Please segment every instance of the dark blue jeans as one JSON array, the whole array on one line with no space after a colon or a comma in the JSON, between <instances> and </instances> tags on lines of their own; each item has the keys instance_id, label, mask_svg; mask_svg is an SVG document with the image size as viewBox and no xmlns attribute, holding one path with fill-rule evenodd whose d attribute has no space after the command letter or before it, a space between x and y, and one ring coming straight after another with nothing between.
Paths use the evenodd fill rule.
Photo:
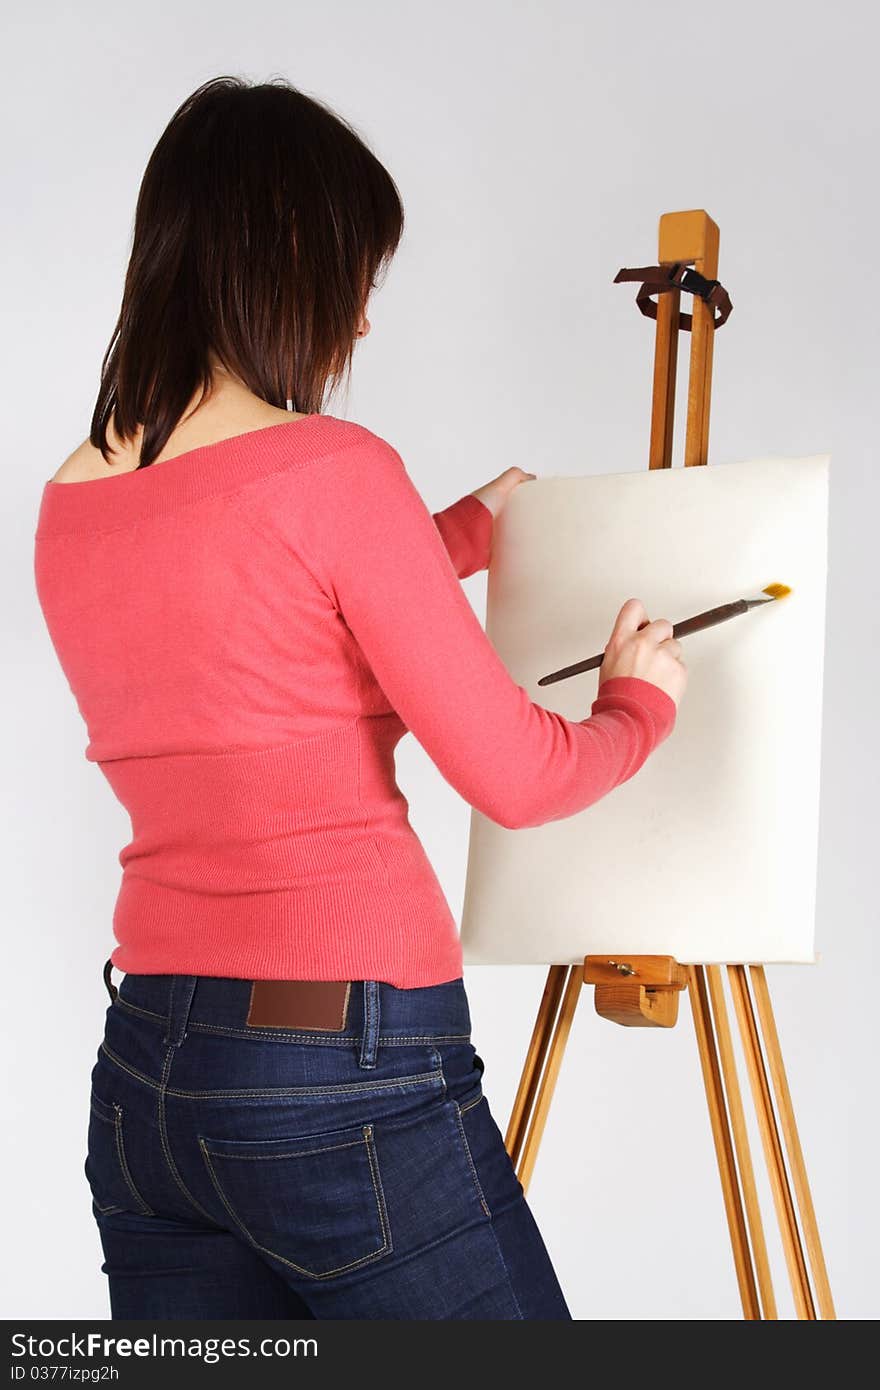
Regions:
<instances>
[{"instance_id":1,"label":"dark blue jeans","mask_svg":"<svg viewBox=\"0 0 880 1390\"><path fill-rule=\"evenodd\" d=\"M128 974L108 1007L103 1040L92 1073L86 1173L100 1234L113 1318L534 1319L569 1319L571 1314L481 1088L482 1063L470 1042L471 1022L463 981L406 991L376 980L352 984L345 1030L329 1033L245 1027L251 981L219 977Z\"/></svg>"}]
</instances>

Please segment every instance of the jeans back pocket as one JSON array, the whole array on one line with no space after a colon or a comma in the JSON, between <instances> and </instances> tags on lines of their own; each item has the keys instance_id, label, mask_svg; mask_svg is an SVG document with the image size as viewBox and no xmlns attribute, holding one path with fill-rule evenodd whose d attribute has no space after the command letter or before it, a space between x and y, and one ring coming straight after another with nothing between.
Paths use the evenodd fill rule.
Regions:
<instances>
[{"instance_id":1,"label":"jeans back pocket","mask_svg":"<svg viewBox=\"0 0 880 1390\"><path fill-rule=\"evenodd\" d=\"M140 1194L132 1179L126 1155L123 1128L123 1110L119 1104L105 1102L92 1090L90 1097L90 1108L86 1159L84 1169L96 1212L107 1215L122 1210L135 1211L142 1215L154 1215L153 1211Z\"/></svg>"},{"instance_id":2,"label":"jeans back pocket","mask_svg":"<svg viewBox=\"0 0 880 1390\"><path fill-rule=\"evenodd\" d=\"M320 1279L342 1274L387 1255L393 1249L371 1123L342 1129L303 1137L254 1140L214 1139L199 1135L199 1145L215 1190L236 1227L254 1247L308 1278Z\"/></svg>"}]
</instances>

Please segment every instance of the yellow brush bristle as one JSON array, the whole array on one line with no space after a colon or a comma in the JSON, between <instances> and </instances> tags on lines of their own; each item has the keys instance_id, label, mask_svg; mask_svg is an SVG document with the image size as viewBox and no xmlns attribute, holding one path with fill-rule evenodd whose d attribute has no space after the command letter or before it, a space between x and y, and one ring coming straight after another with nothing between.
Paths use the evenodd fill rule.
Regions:
<instances>
[{"instance_id":1,"label":"yellow brush bristle","mask_svg":"<svg viewBox=\"0 0 880 1390\"><path fill-rule=\"evenodd\" d=\"M783 598L792 592L790 587L780 583L774 583L765 587L762 592L767 594L776 599Z\"/></svg>"}]
</instances>

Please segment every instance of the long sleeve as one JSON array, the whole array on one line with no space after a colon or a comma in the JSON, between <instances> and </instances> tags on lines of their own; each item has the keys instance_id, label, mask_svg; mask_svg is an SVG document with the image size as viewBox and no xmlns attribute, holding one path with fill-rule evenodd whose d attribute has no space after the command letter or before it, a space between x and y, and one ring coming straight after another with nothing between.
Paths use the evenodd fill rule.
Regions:
<instances>
[{"instance_id":1,"label":"long sleeve","mask_svg":"<svg viewBox=\"0 0 880 1390\"><path fill-rule=\"evenodd\" d=\"M587 719L574 722L533 702L524 687L515 683L489 640L458 581L455 565L434 520L393 447L375 436L368 445L348 448L297 474L296 504L289 519L303 560L349 628L391 705L449 782L470 805L508 829L536 826L580 812L633 775L674 726L676 703L655 684L633 677L606 679Z\"/></svg>"},{"instance_id":2,"label":"long sleeve","mask_svg":"<svg viewBox=\"0 0 880 1390\"><path fill-rule=\"evenodd\" d=\"M433 514L433 519L460 580L489 566L494 517L490 509L472 493L468 493L440 512Z\"/></svg>"}]
</instances>

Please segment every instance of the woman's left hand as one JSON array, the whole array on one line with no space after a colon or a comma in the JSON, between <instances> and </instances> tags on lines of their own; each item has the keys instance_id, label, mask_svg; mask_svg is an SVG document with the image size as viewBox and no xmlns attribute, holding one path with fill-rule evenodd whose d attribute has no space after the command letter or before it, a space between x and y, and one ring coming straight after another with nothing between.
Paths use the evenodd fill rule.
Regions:
<instances>
[{"instance_id":1,"label":"woman's left hand","mask_svg":"<svg viewBox=\"0 0 880 1390\"><path fill-rule=\"evenodd\" d=\"M476 496L492 513L493 517L497 517L503 507L510 493L522 482L536 478L535 473L528 473L518 467L514 466L507 469L488 483L473 491L472 495Z\"/></svg>"}]
</instances>

